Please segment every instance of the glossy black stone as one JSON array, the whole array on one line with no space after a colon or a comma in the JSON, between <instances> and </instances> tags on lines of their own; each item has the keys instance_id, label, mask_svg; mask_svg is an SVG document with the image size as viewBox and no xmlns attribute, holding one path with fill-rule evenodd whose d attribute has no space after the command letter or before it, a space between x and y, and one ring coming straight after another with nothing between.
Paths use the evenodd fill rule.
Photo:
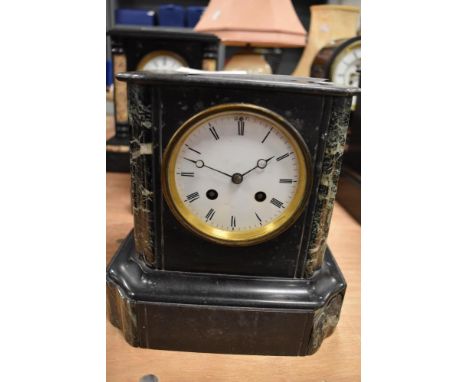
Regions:
<instances>
[{"instance_id":1,"label":"glossy black stone","mask_svg":"<svg viewBox=\"0 0 468 382\"><path fill-rule=\"evenodd\" d=\"M297 279L180 272L162 271L148 268L135 251L134 237L132 232L126 239L109 265L107 273L108 296L111 322L123 330L128 341L133 345L160 349L225 353L282 355L305 355L315 352L323 339L335 328L319 326L323 311L331 304L338 302L340 308L346 287L346 283L331 253L327 250L322 268L309 279ZM127 308L133 323L126 322L125 313L118 306L123 303Z\"/></svg>"}]
</instances>

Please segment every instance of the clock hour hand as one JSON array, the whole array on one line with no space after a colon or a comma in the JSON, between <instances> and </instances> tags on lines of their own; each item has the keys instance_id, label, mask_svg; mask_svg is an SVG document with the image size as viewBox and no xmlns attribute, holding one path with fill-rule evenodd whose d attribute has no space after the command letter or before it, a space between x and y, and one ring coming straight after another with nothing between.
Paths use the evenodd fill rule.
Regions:
<instances>
[{"instance_id":1,"label":"clock hour hand","mask_svg":"<svg viewBox=\"0 0 468 382\"><path fill-rule=\"evenodd\" d=\"M257 162L256 166L246 172L241 175L244 176L257 168L264 169L267 165L269 161L275 157L276 156L273 156L267 159L259 159Z\"/></svg>"},{"instance_id":2,"label":"clock hour hand","mask_svg":"<svg viewBox=\"0 0 468 382\"><path fill-rule=\"evenodd\" d=\"M184 159L185 159L193 163L194 163L197 168L201 168L205 167L209 169L217 172L227 176L230 178L233 176L221 171L216 169L212 167L205 165L203 161L201 160L194 160L184 157Z\"/></svg>"}]
</instances>

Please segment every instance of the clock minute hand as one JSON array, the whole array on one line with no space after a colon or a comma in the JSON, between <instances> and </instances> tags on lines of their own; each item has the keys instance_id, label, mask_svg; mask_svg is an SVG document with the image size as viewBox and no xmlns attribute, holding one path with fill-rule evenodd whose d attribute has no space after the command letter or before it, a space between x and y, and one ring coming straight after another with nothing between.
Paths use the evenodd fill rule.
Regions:
<instances>
[{"instance_id":1,"label":"clock minute hand","mask_svg":"<svg viewBox=\"0 0 468 382\"><path fill-rule=\"evenodd\" d=\"M273 156L267 159L259 159L257 162L256 166L246 172L241 175L244 176L257 168L264 169L267 165L269 161L275 157L276 156Z\"/></svg>"},{"instance_id":2,"label":"clock minute hand","mask_svg":"<svg viewBox=\"0 0 468 382\"><path fill-rule=\"evenodd\" d=\"M201 168L205 167L209 169L217 172L227 176L231 178L233 176L221 171L216 169L212 167L208 166L201 160L193 160L185 157L183 158L195 164L197 168Z\"/></svg>"},{"instance_id":3,"label":"clock minute hand","mask_svg":"<svg viewBox=\"0 0 468 382\"><path fill-rule=\"evenodd\" d=\"M206 165L203 166L205 167L212 170L227 176L231 178L233 176L231 175L230 175L224 172L211 167Z\"/></svg>"}]
</instances>

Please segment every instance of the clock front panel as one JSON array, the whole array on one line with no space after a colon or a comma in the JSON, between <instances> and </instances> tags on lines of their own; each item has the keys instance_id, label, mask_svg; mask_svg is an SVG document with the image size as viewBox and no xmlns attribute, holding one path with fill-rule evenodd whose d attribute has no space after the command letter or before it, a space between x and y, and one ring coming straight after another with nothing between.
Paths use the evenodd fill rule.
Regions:
<instances>
[{"instance_id":1,"label":"clock front panel","mask_svg":"<svg viewBox=\"0 0 468 382\"><path fill-rule=\"evenodd\" d=\"M278 116L265 109L252 105L231 105L212 107L197 116L202 120L187 123L180 129L167 149L165 178L167 186L166 199L179 219L192 231L209 240L229 245L250 245L268 240L283 231L294 222L304 206L309 184L309 159L308 152L299 135Z\"/></svg>"},{"instance_id":2,"label":"clock front panel","mask_svg":"<svg viewBox=\"0 0 468 382\"><path fill-rule=\"evenodd\" d=\"M166 195L156 184L154 188L155 261L159 268L167 270L289 277L301 276L307 255L311 224L311 216L318 187L315 176L317 157L321 158L320 137L328 122L326 101L323 97L297 94L291 97L266 91L247 92L235 89L197 88L192 87L180 89L160 85L158 90L161 103L154 108L154 120L158 122L153 133L162 144L156 146L154 182L161 180ZM300 135L300 140L279 121L270 116L244 109L202 114L214 107L222 108L228 104L254 105L278 115ZM242 182L234 183L232 176L237 173L242 175ZM202 119L192 121L193 116L200 114ZM304 172L304 160L309 164Z\"/></svg>"}]
</instances>

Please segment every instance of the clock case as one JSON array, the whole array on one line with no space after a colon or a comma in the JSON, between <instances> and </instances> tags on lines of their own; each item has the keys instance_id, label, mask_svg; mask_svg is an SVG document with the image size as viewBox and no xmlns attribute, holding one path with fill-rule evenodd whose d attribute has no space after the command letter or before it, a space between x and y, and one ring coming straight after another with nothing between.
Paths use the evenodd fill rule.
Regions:
<instances>
[{"instance_id":1,"label":"clock case","mask_svg":"<svg viewBox=\"0 0 468 382\"><path fill-rule=\"evenodd\" d=\"M322 78L331 80L331 72L334 62L338 55L352 45L361 40L361 36L357 36L352 38L344 39L338 39L331 42L326 45L322 48L320 50L315 57L310 70L310 76L314 78Z\"/></svg>"},{"instance_id":2,"label":"clock case","mask_svg":"<svg viewBox=\"0 0 468 382\"><path fill-rule=\"evenodd\" d=\"M114 74L121 72L136 70L139 63L144 56L154 51L165 51L175 53L186 61L190 68L210 70L216 70L219 64L218 59L220 51L219 39L213 35L195 32L191 29L183 28L144 27L120 26L109 30L107 34L110 38ZM115 81L114 90L115 135L106 142L106 171L111 172L130 172L129 145L129 126L127 114L127 108L126 85L121 82Z\"/></svg>"},{"instance_id":3,"label":"clock case","mask_svg":"<svg viewBox=\"0 0 468 382\"><path fill-rule=\"evenodd\" d=\"M337 199L344 208L359 222L361 221L361 96L360 92L356 97L355 109L351 111L349 133L347 139L347 144L343 159L343 164L338 187ZM319 51L312 64L310 73L311 77L323 78L331 80L331 70L334 62L338 55L356 42L361 40L361 36L357 36L349 39L342 39L331 42ZM359 87L360 85L360 73L359 71Z\"/></svg>"},{"instance_id":4,"label":"clock case","mask_svg":"<svg viewBox=\"0 0 468 382\"><path fill-rule=\"evenodd\" d=\"M111 322L122 330L128 342L135 346L163 349L246 354L299 355L311 354L317 350L325 336L332 332L337 323L346 287L346 283L326 244L348 124L351 100L357 89L339 88L320 80L285 76L240 76L213 74L163 74L144 72L132 72L116 76L128 84L129 114L131 129L131 164L134 229L110 263L107 272L108 310ZM230 247L205 240L188 231L172 214L165 201L161 190L162 156L167 143L177 129L190 117L211 106L234 103L254 104L275 112L289 121L303 138L312 157L312 185L306 208L294 224L278 236L266 242L246 247Z\"/></svg>"}]
</instances>

